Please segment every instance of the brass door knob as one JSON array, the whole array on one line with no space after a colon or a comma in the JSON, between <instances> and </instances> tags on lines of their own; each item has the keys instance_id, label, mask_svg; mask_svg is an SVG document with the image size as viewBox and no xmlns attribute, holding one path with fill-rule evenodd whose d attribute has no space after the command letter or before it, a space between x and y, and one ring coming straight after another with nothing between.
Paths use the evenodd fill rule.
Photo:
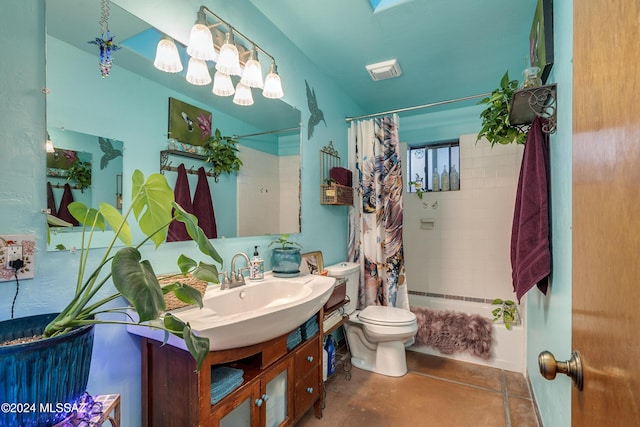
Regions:
<instances>
[{"instance_id":1,"label":"brass door knob","mask_svg":"<svg viewBox=\"0 0 640 427\"><path fill-rule=\"evenodd\" d=\"M552 380L555 379L557 373L565 374L571 378L575 387L582 392L583 386L583 371L581 357L579 351L574 351L568 361L561 362L556 360L552 353L544 351L539 354L538 359L539 369L542 376L548 380Z\"/></svg>"}]
</instances>

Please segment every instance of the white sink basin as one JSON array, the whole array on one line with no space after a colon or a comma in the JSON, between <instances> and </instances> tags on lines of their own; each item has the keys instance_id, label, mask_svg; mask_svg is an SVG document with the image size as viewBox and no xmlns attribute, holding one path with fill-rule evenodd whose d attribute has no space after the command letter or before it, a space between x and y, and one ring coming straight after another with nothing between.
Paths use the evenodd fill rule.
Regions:
<instances>
[{"instance_id":1,"label":"white sink basin","mask_svg":"<svg viewBox=\"0 0 640 427\"><path fill-rule=\"evenodd\" d=\"M230 290L220 290L219 286L209 286L203 298L204 308L188 307L171 311L172 314L191 325L193 331L198 335L208 337L210 341L210 350L222 350L242 347L270 340L291 331L303 323L319 310L325 304L334 288L335 279L318 275L303 275L293 278L277 278L266 273L265 280L258 282L247 281L247 284ZM128 326L129 332L161 341L165 338L164 332L141 326ZM186 350L184 341L170 334L168 343Z\"/></svg>"}]
</instances>

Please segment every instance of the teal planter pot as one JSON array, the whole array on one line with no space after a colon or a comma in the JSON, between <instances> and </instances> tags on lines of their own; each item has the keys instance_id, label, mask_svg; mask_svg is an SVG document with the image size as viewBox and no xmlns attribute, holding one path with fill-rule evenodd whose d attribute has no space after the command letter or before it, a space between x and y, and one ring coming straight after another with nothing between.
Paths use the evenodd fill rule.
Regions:
<instances>
[{"instance_id":1,"label":"teal planter pot","mask_svg":"<svg viewBox=\"0 0 640 427\"><path fill-rule=\"evenodd\" d=\"M50 426L63 419L66 414L56 412L56 405L60 406L77 401L86 389L91 361L94 333L94 328L91 324L61 336L8 346L0 346L0 402L3 406L0 412L0 427L10 426L39 427ZM57 314L45 314L0 322L0 342L12 339L42 334L44 328Z\"/></svg>"},{"instance_id":2,"label":"teal planter pot","mask_svg":"<svg viewBox=\"0 0 640 427\"><path fill-rule=\"evenodd\" d=\"M293 277L298 276L300 272L299 268L301 261L301 254L299 248L276 248L272 250L271 262L273 275L277 277Z\"/></svg>"}]
</instances>

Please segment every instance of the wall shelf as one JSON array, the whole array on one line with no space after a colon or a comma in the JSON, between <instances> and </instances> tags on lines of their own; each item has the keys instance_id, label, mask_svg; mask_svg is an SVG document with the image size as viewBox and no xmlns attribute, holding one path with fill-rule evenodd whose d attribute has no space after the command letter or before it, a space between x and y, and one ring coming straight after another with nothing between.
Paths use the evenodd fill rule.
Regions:
<instances>
[{"instance_id":1,"label":"wall shelf","mask_svg":"<svg viewBox=\"0 0 640 427\"><path fill-rule=\"evenodd\" d=\"M176 150L161 150L160 153L160 172L164 175L164 171L168 171L177 172L177 166L172 166L169 158L171 155L181 157L189 158L198 160L206 163L206 156L201 155L199 154ZM189 174L198 174L197 170L192 166L189 168L185 171ZM216 178L212 170L206 172L207 176Z\"/></svg>"},{"instance_id":2,"label":"wall shelf","mask_svg":"<svg viewBox=\"0 0 640 427\"><path fill-rule=\"evenodd\" d=\"M542 129L547 134L555 133L557 121L556 123L557 103L556 94L557 84L552 84L515 90L512 98L511 109L509 117L511 125L521 128L523 130L528 130L535 117L541 117L547 120Z\"/></svg>"}]
</instances>

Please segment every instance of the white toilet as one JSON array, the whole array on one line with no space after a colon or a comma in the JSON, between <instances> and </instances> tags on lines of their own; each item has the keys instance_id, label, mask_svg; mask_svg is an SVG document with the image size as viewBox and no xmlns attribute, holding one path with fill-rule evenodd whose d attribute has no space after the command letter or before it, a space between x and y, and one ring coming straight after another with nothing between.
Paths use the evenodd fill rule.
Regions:
<instances>
[{"instance_id":1,"label":"white toilet","mask_svg":"<svg viewBox=\"0 0 640 427\"><path fill-rule=\"evenodd\" d=\"M407 374L405 343L411 344L417 332L417 322L415 314L405 309L385 306L369 306L362 310L356 310L358 298L359 278L359 263L344 262L327 267L328 276L335 277L344 277L348 278L346 294L351 301L345 307L345 313L349 315L349 320L345 323L346 337L351 354L352 365L359 368L388 376L399 377Z\"/></svg>"}]
</instances>

